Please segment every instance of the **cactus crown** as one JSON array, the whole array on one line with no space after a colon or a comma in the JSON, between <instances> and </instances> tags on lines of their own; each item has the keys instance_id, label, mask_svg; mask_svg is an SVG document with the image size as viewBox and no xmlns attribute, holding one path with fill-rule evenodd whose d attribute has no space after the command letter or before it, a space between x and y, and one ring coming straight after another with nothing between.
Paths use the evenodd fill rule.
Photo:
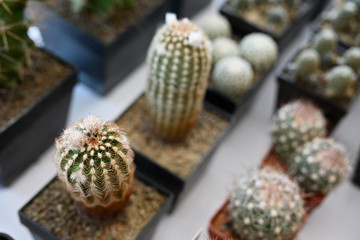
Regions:
<instances>
[{"instance_id":1,"label":"cactus crown","mask_svg":"<svg viewBox=\"0 0 360 240\"><path fill-rule=\"evenodd\" d=\"M26 0L11 1L2 0L4 1L0 1L0 75L0 87L10 87L15 84L18 80L22 78L23 70L26 64L29 60L27 56L28 46L32 44L27 35L27 22L23 14L26 4Z\"/></svg>"},{"instance_id":2,"label":"cactus crown","mask_svg":"<svg viewBox=\"0 0 360 240\"><path fill-rule=\"evenodd\" d=\"M298 185L290 180L287 175L276 172L270 169L265 169L260 171L251 173L239 179L236 184L230 195L230 199L228 209L233 225L234 230L238 233L241 239L250 239L254 240L267 239L279 239L288 240L292 239L302 224L305 214L304 205Z\"/></svg>"},{"instance_id":3,"label":"cactus crown","mask_svg":"<svg viewBox=\"0 0 360 240\"><path fill-rule=\"evenodd\" d=\"M56 153L54 159L59 179L63 182L75 201L79 202L88 207L101 206L105 207L122 200L131 191L135 167L133 162L134 154L125 135L115 123L109 122L104 123L98 118L93 116L89 116L76 124L68 127L56 141Z\"/></svg>"},{"instance_id":4,"label":"cactus crown","mask_svg":"<svg viewBox=\"0 0 360 240\"><path fill-rule=\"evenodd\" d=\"M166 20L166 24L160 28L154 37L148 53L148 62L149 68L146 95L149 106L149 115L154 129L157 134L167 140L177 141L185 138L194 126L198 118L201 108L207 85L211 64L210 44L207 37L200 28L187 19L177 20L175 14L168 14Z\"/></svg>"},{"instance_id":5,"label":"cactus crown","mask_svg":"<svg viewBox=\"0 0 360 240\"><path fill-rule=\"evenodd\" d=\"M99 14L104 15L108 14L112 9L117 8L131 8L134 4L134 0L70 0L71 2L72 10L76 13L86 11L98 12Z\"/></svg>"},{"instance_id":6,"label":"cactus crown","mask_svg":"<svg viewBox=\"0 0 360 240\"><path fill-rule=\"evenodd\" d=\"M214 13L206 15L200 22L199 25L203 30L206 34L210 40L215 40L216 38L223 37L230 37L231 33L231 27L229 22L226 18L219 14L215 14Z\"/></svg>"},{"instance_id":7,"label":"cactus crown","mask_svg":"<svg viewBox=\"0 0 360 240\"><path fill-rule=\"evenodd\" d=\"M319 192L324 193L328 192L344 180L348 173L349 160L345 148L340 144L331 139L325 139L317 138L307 143L296 151L293 157L288 160L288 170L295 180L296 179L303 188L310 192Z\"/></svg>"}]
</instances>

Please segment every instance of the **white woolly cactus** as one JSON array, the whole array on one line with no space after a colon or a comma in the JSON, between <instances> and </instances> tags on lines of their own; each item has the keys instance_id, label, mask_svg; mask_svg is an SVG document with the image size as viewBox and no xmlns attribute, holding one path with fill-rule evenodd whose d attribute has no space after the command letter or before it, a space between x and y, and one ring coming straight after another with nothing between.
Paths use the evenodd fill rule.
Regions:
<instances>
[{"instance_id":1,"label":"white woolly cactus","mask_svg":"<svg viewBox=\"0 0 360 240\"><path fill-rule=\"evenodd\" d=\"M257 172L252 172L238 180L230 195L228 209L233 228L241 239L257 240L272 239L276 239L289 240L293 239L303 223L306 214L304 208L304 203L301 196L300 190L297 184L289 179L287 175L279 173L271 169L265 169Z\"/></svg>"},{"instance_id":2,"label":"white woolly cactus","mask_svg":"<svg viewBox=\"0 0 360 240\"><path fill-rule=\"evenodd\" d=\"M114 122L105 122L94 116L89 116L78 123L68 127L56 141L56 153L54 157L54 162L57 168L57 174L59 178L64 184L65 188L69 192L79 208L89 219L101 220L113 217L125 206L131 192L133 183L135 166L133 162L134 154L125 135Z\"/></svg>"},{"instance_id":3,"label":"white woolly cactus","mask_svg":"<svg viewBox=\"0 0 360 240\"><path fill-rule=\"evenodd\" d=\"M213 13L205 16L199 23L199 25L204 31L207 35L210 40L213 40L219 37L230 37L231 35L231 28L230 24L226 18L221 15L217 13Z\"/></svg>"},{"instance_id":4,"label":"white woolly cactus","mask_svg":"<svg viewBox=\"0 0 360 240\"><path fill-rule=\"evenodd\" d=\"M300 186L310 192L327 193L343 181L348 175L349 160L345 147L331 139L325 138L317 138L307 143L302 147L297 150L292 158L289 158L287 163L289 172L292 177L299 182Z\"/></svg>"},{"instance_id":5,"label":"white woolly cactus","mask_svg":"<svg viewBox=\"0 0 360 240\"><path fill-rule=\"evenodd\" d=\"M324 28L314 36L313 43L313 48L319 53L321 57L326 57L326 56L335 52L335 50L337 42L337 35L333 30L326 28Z\"/></svg>"},{"instance_id":6,"label":"white woolly cactus","mask_svg":"<svg viewBox=\"0 0 360 240\"><path fill-rule=\"evenodd\" d=\"M356 73L360 74L360 48L358 47L352 47L345 52L343 56L344 58L344 64L345 64L352 68Z\"/></svg>"},{"instance_id":7,"label":"white woolly cactus","mask_svg":"<svg viewBox=\"0 0 360 240\"><path fill-rule=\"evenodd\" d=\"M254 76L252 68L248 62L239 57L229 56L231 57L226 57L219 61L215 66L213 71L212 80L216 89L220 92L232 98L237 98L243 94L251 85Z\"/></svg>"},{"instance_id":8,"label":"white woolly cactus","mask_svg":"<svg viewBox=\"0 0 360 240\"><path fill-rule=\"evenodd\" d=\"M257 72L262 73L266 71L276 62L278 54L278 48L276 42L269 36L265 34L261 33L253 33L247 35L241 40L240 44L240 48L241 56L250 63L256 73Z\"/></svg>"},{"instance_id":9,"label":"white woolly cactus","mask_svg":"<svg viewBox=\"0 0 360 240\"><path fill-rule=\"evenodd\" d=\"M232 56L240 56L240 51L237 43L233 40L229 38L222 37L218 37L220 38L215 39L212 44L212 56L213 64L215 64L220 60L225 57Z\"/></svg>"},{"instance_id":10,"label":"white woolly cactus","mask_svg":"<svg viewBox=\"0 0 360 240\"><path fill-rule=\"evenodd\" d=\"M351 86L355 81L355 72L349 66L343 65L339 65L341 66L336 66L326 73L325 78L325 88L324 92L326 96L335 98L338 97L342 97L347 95L348 91Z\"/></svg>"},{"instance_id":11,"label":"white woolly cactus","mask_svg":"<svg viewBox=\"0 0 360 240\"><path fill-rule=\"evenodd\" d=\"M296 76L299 80L312 81L313 81L320 68L320 56L316 50L312 49L303 49L298 56L295 61L295 68Z\"/></svg>"},{"instance_id":12,"label":"white woolly cactus","mask_svg":"<svg viewBox=\"0 0 360 240\"><path fill-rule=\"evenodd\" d=\"M315 107L311 102L303 100L296 100L283 106L278 110L273 118L271 130L273 143L274 143L275 150L280 156L284 160L288 159L294 153L297 148L306 142L318 137L324 137L326 134L326 121L320 110Z\"/></svg>"},{"instance_id":13,"label":"white woolly cactus","mask_svg":"<svg viewBox=\"0 0 360 240\"><path fill-rule=\"evenodd\" d=\"M289 18L288 14L285 8L281 6L277 6L270 8L269 11L268 10L266 18L267 18L267 23L272 26L276 27L280 27L287 23Z\"/></svg>"}]
</instances>

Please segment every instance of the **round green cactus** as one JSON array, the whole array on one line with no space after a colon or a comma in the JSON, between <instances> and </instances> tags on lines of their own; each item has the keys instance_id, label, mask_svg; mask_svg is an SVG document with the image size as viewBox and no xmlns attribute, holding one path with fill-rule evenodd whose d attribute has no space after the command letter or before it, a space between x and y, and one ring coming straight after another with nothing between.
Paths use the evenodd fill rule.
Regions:
<instances>
[{"instance_id":1,"label":"round green cactus","mask_svg":"<svg viewBox=\"0 0 360 240\"><path fill-rule=\"evenodd\" d=\"M331 139L325 139L317 138L309 142L305 143L305 145L298 149L293 156L294 157L289 158L287 163L289 172L293 178L299 182L300 186L310 192L327 193L343 181L347 177L348 173L349 160L345 148L340 144Z\"/></svg>"},{"instance_id":2,"label":"round green cactus","mask_svg":"<svg viewBox=\"0 0 360 240\"><path fill-rule=\"evenodd\" d=\"M348 30L350 26L352 21L355 17L358 11L358 7L355 3L351 1L348 1L344 3L338 11L336 16L333 22L333 25L336 30L344 31Z\"/></svg>"},{"instance_id":3,"label":"round green cactus","mask_svg":"<svg viewBox=\"0 0 360 240\"><path fill-rule=\"evenodd\" d=\"M252 3L252 1L250 0L234 0L230 1L230 4L237 9L241 11L248 10L250 7Z\"/></svg>"},{"instance_id":4,"label":"round green cactus","mask_svg":"<svg viewBox=\"0 0 360 240\"><path fill-rule=\"evenodd\" d=\"M302 225L306 214L304 208L304 203L301 197L300 189L296 183L290 180L288 176L277 172L271 169L265 169L257 172L252 172L238 180L230 195L228 209L233 228L241 239L249 239L256 240L273 239L292 240Z\"/></svg>"},{"instance_id":5,"label":"round green cactus","mask_svg":"<svg viewBox=\"0 0 360 240\"><path fill-rule=\"evenodd\" d=\"M220 92L228 96L233 98L237 98L241 95L250 87L253 80L253 76L254 76L252 68L248 62L239 57L230 56L222 59L215 66L213 72L212 78L215 88Z\"/></svg>"},{"instance_id":6,"label":"round green cactus","mask_svg":"<svg viewBox=\"0 0 360 240\"><path fill-rule=\"evenodd\" d=\"M326 28L324 29L323 29L315 35L312 43L313 47L320 55L322 57L326 56L327 54L331 54L336 51L335 50L337 42L337 35L333 30Z\"/></svg>"},{"instance_id":7,"label":"round green cactus","mask_svg":"<svg viewBox=\"0 0 360 240\"><path fill-rule=\"evenodd\" d=\"M256 73L257 72L262 73L266 71L276 62L278 54L278 48L276 42L269 36L265 34L261 33L253 33L247 35L241 40L240 44L240 48L241 56L250 63Z\"/></svg>"},{"instance_id":8,"label":"round green cactus","mask_svg":"<svg viewBox=\"0 0 360 240\"><path fill-rule=\"evenodd\" d=\"M267 22L269 25L277 27L282 26L288 22L288 14L285 8L281 6L277 6L270 8L268 12L267 13L267 17L266 15Z\"/></svg>"},{"instance_id":9,"label":"round green cactus","mask_svg":"<svg viewBox=\"0 0 360 240\"><path fill-rule=\"evenodd\" d=\"M221 15L216 13L206 15L200 22L199 25L204 31L207 35L210 40L214 40L219 37L230 37L231 35L231 28L230 24L226 18Z\"/></svg>"},{"instance_id":10,"label":"round green cactus","mask_svg":"<svg viewBox=\"0 0 360 240\"><path fill-rule=\"evenodd\" d=\"M197 26L187 19L177 20L175 15L168 15L166 19L166 24L160 28L153 39L152 43L148 52L148 64L149 68L146 92L149 108L149 115L155 132L161 137L170 141L178 141L184 139L194 126L199 116L205 94L211 66L211 61L210 42L204 32Z\"/></svg>"},{"instance_id":11,"label":"round green cactus","mask_svg":"<svg viewBox=\"0 0 360 240\"><path fill-rule=\"evenodd\" d=\"M344 63L353 69L355 72L360 74L360 48L358 47L352 47L345 52L343 56L344 58Z\"/></svg>"},{"instance_id":12,"label":"round green cactus","mask_svg":"<svg viewBox=\"0 0 360 240\"><path fill-rule=\"evenodd\" d=\"M308 81L314 78L315 74L319 71L320 67L320 56L316 50L312 49L303 49L298 56L295 61L295 68L296 76L299 80L303 80Z\"/></svg>"},{"instance_id":13,"label":"round green cactus","mask_svg":"<svg viewBox=\"0 0 360 240\"><path fill-rule=\"evenodd\" d=\"M212 44L212 59L213 64L215 64L220 60L225 57L230 56L240 56L240 51L237 43L233 40L229 38L222 37L218 37L220 38L215 39Z\"/></svg>"},{"instance_id":14,"label":"round green cactus","mask_svg":"<svg viewBox=\"0 0 360 240\"><path fill-rule=\"evenodd\" d=\"M341 66L336 66L326 73L325 78L325 87L324 92L326 96L335 98L338 97L346 96L347 92L348 92L349 88L355 80L355 72L349 66L343 65L339 65Z\"/></svg>"},{"instance_id":15,"label":"round green cactus","mask_svg":"<svg viewBox=\"0 0 360 240\"><path fill-rule=\"evenodd\" d=\"M63 182L66 189L75 201L81 212L91 219L96 220L101 220L114 217L126 204L131 192L133 183L135 166L133 162L134 154L130 146L126 136L114 122L104 122L98 118L90 115L78 123L68 127L56 141L56 152L54 158L54 162L57 168L57 174L59 179Z\"/></svg>"},{"instance_id":16,"label":"round green cactus","mask_svg":"<svg viewBox=\"0 0 360 240\"><path fill-rule=\"evenodd\" d=\"M306 142L318 137L324 137L326 134L326 121L323 115L311 102L303 100L296 100L283 106L278 110L273 118L271 130L273 143L276 151L283 160L287 160L294 153L297 148Z\"/></svg>"},{"instance_id":17,"label":"round green cactus","mask_svg":"<svg viewBox=\"0 0 360 240\"><path fill-rule=\"evenodd\" d=\"M286 6L291 9L295 9L300 6L301 1L297 0L285 0L283 1Z\"/></svg>"}]
</instances>

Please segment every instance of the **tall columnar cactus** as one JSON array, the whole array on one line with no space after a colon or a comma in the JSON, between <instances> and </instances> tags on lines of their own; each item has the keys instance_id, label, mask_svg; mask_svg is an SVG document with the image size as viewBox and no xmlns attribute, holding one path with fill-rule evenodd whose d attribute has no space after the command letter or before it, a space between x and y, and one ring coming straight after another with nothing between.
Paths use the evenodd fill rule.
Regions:
<instances>
[{"instance_id":1,"label":"tall columnar cactus","mask_svg":"<svg viewBox=\"0 0 360 240\"><path fill-rule=\"evenodd\" d=\"M336 66L326 73L325 78L325 87L324 91L327 96L336 98L337 97L342 97L347 95L349 89L353 84L355 81L355 73L352 69L351 67L344 65L339 65L341 66Z\"/></svg>"},{"instance_id":2,"label":"tall columnar cactus","mask_svg":"<svg viewBox=\"0 0 360 240\"><path fill-rule=\"evenodd\" d=\"M280 27L284 25L288 20L288 14L284 7L280 6L277 6L270 8L269 11L268 10L266 18L267 18L267 23L272 26L276 27Z\"/></svg>"},{"instance_id":3,"label":"tall columnar cactus","mask_svg":"<svg viewBox=\"0 0 360 240\"><path fill-rule=\"evenodd\" d=\"M131 192L133 183L135 166L133 162L134 154L130 146L126 136L114 122L105 122L94 116L89 116L78 123L68 127L56 141L56 153L54 157L54 162L57 168L57 174L59 178L64 184L65 188L69 192L79 208L89 219L101 220L114 217L117 213L123 209L126 204Z\"/></svg>"},{"instance_id":4,"label":"tall columnar cactus","mask_svg":"<svg viewBox=\"0 0 360 240\"><path fill-rule=\"evenodd\" d=\"M12 0L4 0L0 2L0 73L0 87L10 87L15 84L18 80L22 78L24 68L29 61L28 54L28 48L31 42L27 35L27 21L25 18L23 13L26 5L26 0L10 1Z\"/></svg>"},{"instance_id":5,"label":"tall columnar cactus","mask_svg":"<svg viewBox=\"0 0 360 240\"><path fill-rule=\"evenodd\" d=\"M358 47L352 47L345 52L343 56L344 58L344 63L353 69L356 73L360 74L360 48Z\"/></svg>"},{"instance_id":6,"label":"tall columnar cactus","mask_svg":"<svg viewBox=\"0 0 360 240\"><path fill-rule=\"evenodd\" d=\"M234 230L237 232L241 239L250 239L255 240L274 239L291 240L300 228L304 220L305 215L304 205L298 185L290 180L287 175L279 173L269 169L265 169L258 172L253 172L239 179L231 193L228 208L229 213Z\"/></svg>"},{"instance_id":7,"label":"tall columnar cactus","mask_svg":"<svg viewBox=\"0 0 360 240\"><path fill-rule=\"evenodd\" d=\"M296 151L293 157L288 160L288 170L292 177L299 182L300 186L307 190L309 192L315 192L326 193L328 192L339 184L347 177L348 173L349 159L345 147L331 139L325 139L317 138L307 143Z\"/></svg>"},{"instance_id":8,"label":"tall columnar cactus","mask_svg":"<svg viewBox=\"0 0 360 240\"><path fill-rule=\"evenodd\" d=\"M87 11L96 12L102 15L105 15L115 8L129 8L133 6L134 4L134 0L70 0L72 9L75 13Z\"/></svg>"},{"instance_id":9,"label":"tall columnar cactus","mask_svg":"<svg viewBox=\"0 0 360 240\"><path fill-rule=\"evenodd\" d=\"M313 81L317 72L319 71L320 67L320 56L316 50L312 49L303 49L298 56L295 61L295 70L297 79L307 81Z\"/></svg>"},{"instance_id":10,"label":"tall columnar cactus","mask_svg":"<svg viewBox=\"0 0 360 240\"><path fill-rule=\"evenodd\" d=\"M327 55L331 54L336 51L335 50L337 42L337 35L333 30L329 29L326 28L317 33L314 37L313 42L313 48L319 53L322 58L327 56Z\"/></svg>"},{"instance_id":11,"label":"tall columnar cactus","mask_svg":"<svg viewBox=\"0 0 360 240\"><path fill-rule=\"evenodd\" d=\"M297 148L306 142L318 137L324 137L326 134L326 121L320 110L315 107L311 102L303 100L296 100L281 107L277 112L273 118L271 130L273 143L275 147L275 151L281 156L283 160L287 160L294 153Z\"/></svg>"},{"instance_id":12,"label":"tall columnar cactus","mask_svg":"<svg viewBox=\"0 0 360 240\"><path fill-rule=\"evenodd\" d=\"M213 41L212 48L212 62L214 66L219 60L220 60L225 57L232 56L240 56L240 50L237 43L233 40L229 38L221 37L219 37Z\"/></svg>"},{"instance_id":13,"label":"tall columnar cactus","mask_svg":"<svg viewBox=\"0 0 360 240\"><path fill-rule=\"evenodd\" d=\"M166 24L159 29L154 38L148 52L148 64L149 68L146 92L149 108L149 115L155 132L164 139L172 141L177 141L185 138L192 129L197 121L202 105L208 81L211 65L211 61L210 42L204 32L197 26L187 19L177 20L175 15L169 13L166 18Z\"/></svg>"},{"instance_id":14,"label":"tall columnar cactus","mask_svg":"<svg viewBox=\"0 0 360 240\"><path fill-rule=\"evenodd\" d=\"M217 38L222 37L230 37L231 35L231 27L229 22L226 18L219 14L215 13L212 13L207 15L200 21L199 25L203 30L205 32L209 39L214 40Z\"/></svg>"}]
</instances>

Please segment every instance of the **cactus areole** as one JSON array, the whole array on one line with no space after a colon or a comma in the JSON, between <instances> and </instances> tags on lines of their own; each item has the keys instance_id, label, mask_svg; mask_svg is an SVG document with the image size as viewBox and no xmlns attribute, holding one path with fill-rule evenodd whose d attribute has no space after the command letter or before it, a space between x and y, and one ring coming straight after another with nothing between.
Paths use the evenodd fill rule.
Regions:
<instances>
[{"instance_id":1,"label":"cactus areole","mask_svg":"<svg viewBox=\"0 0 360 240\"><path fill-rule=\"evenodd\" d=\"M196 123L201 109L206 89L211 66L211 60L210 43L205 33L197 26L187 19L177 20L176 14L166 14L166 24L160 28L154 37L148 52L148 78L146 90L146 96L149 107L148 111L154 131L162 138L169 141L178 141L184 139L192 129Z\"/></svg>"},{"instance_id":2,"label":"cactus areole","mask_svg":"<svg viewBox=\"0 0 360 240\"><path fill-rule=\"evenodd\" d=\"M134 154L125 135L114 122L103 122L98 118L94 116L89 116L76 124L68 127L56 141L56 153L54 159L59 179L64 183L66 189L71 195L81 213L92 220L104 220L113 218L124 208L131 193L134 177L135 166L133 162Z\"/></svg>"}]
</instances>

